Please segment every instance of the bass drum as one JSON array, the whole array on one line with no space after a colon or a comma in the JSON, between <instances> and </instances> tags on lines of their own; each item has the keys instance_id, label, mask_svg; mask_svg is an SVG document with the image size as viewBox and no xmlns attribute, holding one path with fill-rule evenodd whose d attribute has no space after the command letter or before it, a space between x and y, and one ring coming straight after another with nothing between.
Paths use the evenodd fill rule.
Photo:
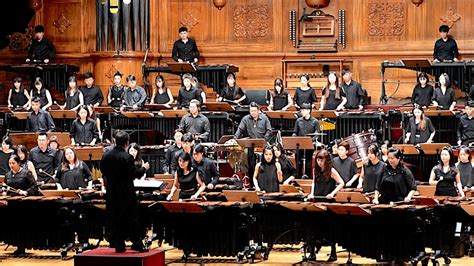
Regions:
<instances>
[{"instance_id":1,"label":"bass drum","mask_svg":"<svg viewBox=\"0 0 474 266\"><path fill-rule=\"evenodd\" d=\"M376 135L372 132L363 132L361 133L357 133L343 139L340 143L348 143L349 147L348 156L356 161L358 168L363 164L361 163L367 159L367 151L368 147L372 144L376 144L377 142Z\"/></svg>"}]
</instances>

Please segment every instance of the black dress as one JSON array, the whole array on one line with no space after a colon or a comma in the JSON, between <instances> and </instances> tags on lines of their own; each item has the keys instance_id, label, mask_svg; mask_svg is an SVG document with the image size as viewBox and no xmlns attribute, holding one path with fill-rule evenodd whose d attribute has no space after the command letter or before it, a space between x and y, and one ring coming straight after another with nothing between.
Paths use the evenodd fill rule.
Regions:
<instances>
[{"instance_id":1,"label":"black dress","mask_svg":"<svg viewBox=\"0 0 474 266\"><path fill-rule=\"evenodd\" d=\"M11 93L10 102L13 107L21 107L27 103L28 101L28 99L26 95L25 94L24 90L22 90L16 91L15 89L11 89Z\"/></svg>"},{"instance_id":2,"label":"black dress","mask_svg":"<svg viewBox=\"0 0 474 266\"><path fill-rule=\"evenodd\" d=\"M236 85L233 87L228 87L227 85L222 89L221 93L220 97L221 97L226 100L231 101L239 100L239 99L245 95L244 91L238 86Z\"/></svg>"},{"instance_id":3,"label":"black dress","mask_svg":"<svg viewBox=\"0 0 474 266\"><path fill-rule=\"evenodd\" d=\"M273 99L273 110L280 110L284 108L284 107L288 105L288 93L287 91L283 91L279 93L274 92L276 91L271 91L271 95Z\"/></svg>"},{"instance_id":4,"label":"black dress","mask_svg":"<svg viewBox=\"0 0 474 266\"><path fill-rule=\"evenodd\" d=\"M277 169L275 164L261 164L260 167L258 179L258 184L261 190L265 191L266 192L279 192L279 186L277 174Z\"/></svg>"},{"instance_id":5,"label":"black dress","mask_svg":"<svg viewBox=\"0 0 474 266\"><path fill-rule=\"evenodd\" d=\"M70 110L73 108L77 107L80 103L80 94L81 94L80 90L76 90L73 95L70 95L70 93L67 93L66 101L66 105L65 109Z\"/></svg>"},{"instance_id":6,"label":"black dress","mask_svg":"<svg viewBox=\"0 0 474 266\"><path fill-rule=\"evenodd\" d=\"M376 187L377 179L378 181L381 177L383 172L384 162L380 161L375 165L370 162L364 164L363 166L364 176L363 185L362 185L364 194L365 193L369 193L375 191Z\"/></svg>"},{"instance_id":7,"label":"black dress","mask_svg":"<svg viewBox=\"0 0 474 266\"><path fill-rule=\"evenodd\" d=\"M197 170L196 168L192 168L186 176L181 170L177 170L178 176L178 180L181 191L180 189L179 199L188 199L196 193L198 189L198 184L196 174L197 176Z\"/></svg>"},{"instance_id":8,"label":"black dress","mask_svg":"<svg viewBox=\"0 0 474 266\"><path fill-rule=\"evenodd\" d=\"M355 162L352 158L348 157L344 158L346 159L341 159L340 157L336 157L333 161L333 167L339 174L345 183L349 182L357 172L357 167ZM351 187L355 187L358 185L354 181Z\"/></svg>"},{"instance_id":9,"label":"black dress","mask_svg":"<svg viewBox=\"0 0 474 266\"><path fill-rule=\"evenodd\" d=\"M110 88L109 93L111 100L112 101L108 104L112 107L120 107L122 104L124 90L124 86L117 87L115 85Z\"/></svg>"},{"instance_id":10,"label":"black dress","mask_svg":"<svg viewBox=\"0 0 474 266\"><path fill-rule=\"evenodd\" d=\"M453 102L456 100L454 90L450 87L447 88L444 95L440 87L439 87L434 90L433 100L437 102L441 109L446 110L448 110Z\"/></svg>"},{"instance_id":11,"label":"black dress","mask_svg":"<svg viewBox=\"0 0 474 266\"><path fill-rule=\"evenodd\" d=\"M435 129L431 121L428 117L425 117L426 122L426 126L424 130L419 129L418 124L416 124L416 121L414 117L411 117L408 124L407 133L411 133L410 135L409 144L413 144L415 145L421 143L426 143L431 135L435 130Z\"/></svg>"},{"instance_id":12,"label":"black dress","mask_svg":"<svg viewBox=\"0 0 474 266\"><path fill-rule=\"evenodd\" d=\"M448 172L444 172L439 166L435 166L432 170L435 174L435 180L438 181L436 188L435 195L438 196L458 196L455 184L456 181L455 178L458 172L457 168L451 167ZM443 177L442 181L440 178Z\"/></svg>"},{"instance_id":13,"label":"black dress","mask_svg":"<svg viewBox=\"0 0 474 266\"><path fill-rule=\"evenodd\" d=\"M303 90L299 87L297 87L295 93L294 97L294 101L300 108L302 104L305 103L313 104L317 102L317 97L314 89L310 87L309 89L305 90Z\"/></svg>"},{"instance_id":14,"label":"black dress","mask_svg":"<svg viewBox=\"0 0 474 266\"><path fill-rule=\"evenodd\" d=\"M38 189L36 185L36 182L31 172L23 169L21 167L19 172L15 174L11 171L7 172L5 176L5 184L15 189L19 189L25 191L27 191L28 195L34 195L37 193Z\"/></svg>"},{"instance_id":15,"label":"black dress","mask_svg":"<svg viewBox=\"0 0 474 266\"><path fill-rule=\"evenodd\" d=\"M62 188L67 188L72 190L76 190L80 188L86 188L88 184L91 179L91 173L87 165L82 161L78 161L76 166L72 169L68 167L66 170L62 169L62 165L58 166L56 177L58 183L60 183Z\"/></svg>"},{"instance_id":16,"label":"black dress","mask_svg":"<svg viewBox=\"0 0 474 266\"><path fill-rule=\"evenodd\" d=\"M31 98L33 99L37 97L39 97L41 105L41 107L42 107L48 104L47 91L47 89L41 89L38 93L38 90L37 89L33 89L31 92Z\"/></svg>"},{"instance_id":17,"label":"black dress","mask_svg":"<svg viewBox=\"0 0 474 266\"><path fill-rule=\"evenodd\" d=\"M329 177L328 177L327 181L326 178L322 177L317 177L313 179L314 192L314 196L326 196L332 192L336 187L336 182L333 178Z\"/></svg>"},{"instance_id":18,"label":"black dress","mask_svg":"<svg viewBox=\"0 0 474 266\"><path fill-rule=\"evenodd\" d=\"M153 98L153 103L158 104L165 104L169 102L170 100L168 93L169 88L166 88L163 93L159 93L159 90L157 90L157 92L154 99Z\"/></svg>"},{"instance_id":19,"label":"black dress","mask_svg":"<svg viewBox=\"0 0 474 266\"><path fill-rule=\"evenodd\" d=\"M473 186L474 176L474 169L472 166L471 162L463 163L464 162L459 162L457 166L460 176L462 187L469 187Z\"/></svg>"},{"instance_id":20,"label":"black dress","mask_svg":"<svg viewBox=\"0 0 474 266\"><path fill-rule=\"evenodd\" d=\"M339 99L336 98L336 90L329 90L329 94L327 98L324 106L324 110L336 110L338 106L342 103L342 97L345 97L345 94L341 88L340 91ZM325 95L326 93L327 88L325 86L322 91L322 95Z\"/></svg>"}]
</instances>

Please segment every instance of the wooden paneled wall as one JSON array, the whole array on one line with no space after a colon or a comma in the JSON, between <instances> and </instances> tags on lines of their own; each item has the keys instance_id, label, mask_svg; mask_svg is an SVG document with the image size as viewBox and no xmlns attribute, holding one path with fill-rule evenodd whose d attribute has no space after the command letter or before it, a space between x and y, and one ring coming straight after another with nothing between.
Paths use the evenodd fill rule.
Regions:
<instances>
[{"instance_id":1,"label":"wooden paneled wall","mask_svg":"<svg viewBox=\"0 0 474 266\"><path fill-rule=\"evenodd\" d=\"M337 17L338 10L342 9L346 11L346 34L347 46L344 50L339 44L337 53L310 53L298 54L289 39L288 10L297 10L297 17L302 16L304 6L307 13L314 10L306 6L305 0L228 0L225 6L220 10L215 7L212 0L150 0L150 54L147 64L152 65L163 64L171 60L171 50L173 42L178 38L177 29L184 24L190 28L190 35L197 40L202 55L201 64L219 64L230 63L239 66L241 70L238 74L238 82L243 89L262 88L271 88L274 78L282 76L282 59L301 58L341 58L347 60L346 65L352 66L355 79L360 80L375 102L379 99L381 87L380 64L383 60L397 60L403 58L431 58L434 41L438 38L438 26L446 23L452 26L451 34L456 38L463 58L467 59L474 58L474 32L471 27L474 14L474 1L458 0L426 0L420 6L416 6L409 0L331 0L329 6L322 10ZM87 0L34 0L42 3L42 8L36 13L35 24L43 23L46 28L46 34L56 45L58 52L57 62L78 64L81 68L81 72L94 71L97 84L105 90L111 83L110 76L116 69L126 74L133 73L141 80L141 65L144 54L140 52L124 52L121 57L114 57L112 52L95 52L95 1ZM414 72L404 70L388 70L387 77L392 80L415 81ZM21 62L25 52L0 51L0 62L5 63ZM398 97L410 96L412 85L404 85L393 96ZM387 85L387 93L392 95L397 85ZM6 79L8 75L0 74L0 80Z\"/></svg>"}]
</instances>

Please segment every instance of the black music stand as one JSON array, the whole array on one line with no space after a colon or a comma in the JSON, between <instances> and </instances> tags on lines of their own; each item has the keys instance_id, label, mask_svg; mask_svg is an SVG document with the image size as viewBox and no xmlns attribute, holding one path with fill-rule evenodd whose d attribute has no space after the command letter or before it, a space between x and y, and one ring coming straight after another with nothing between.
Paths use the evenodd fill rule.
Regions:
<instances>
[{"instance_id":1,"label":"black music stand","mask_svg":"<svg viewBox=\"0 0 474 266\"><path fill-rule=\"evenodd\" d=\"M311 137L306 136L304 137L282 137L282 142L283 146L285 149L289 149L296 150L297 155L300 149L305 150L313 150L314 148L313 143ZM302 176L307 176L305 171L306 165L306 155L307 154L303 153L303 163ZM297 163L299 158L298 157L296 161Z\"/></svg>"},{"instance_id":2,"label":"black music stand","mask_svg":"<svg viewBox=\"0 0 474 266\"><path fill-rule=\"evenodd\" d=\"M52 118L55 119L61 119L63 122L63 126L64 126L63 130L66 130L67 124L67 119L76 119L77 117L77 112L72 110L50 110L49 112Z\"/></svg>"},{"instance_id":3,"label":"black music stand","mask_svg":"<svg viewBox=\"0 0 474 266\"><path fill-rule=\"evenodd\" d=\"M260 198L256 191L250 191L230 190L223 190L223 193L228 202L239 202L256 203L260 203Z\"/></svg>"},{"instance_id":4,"label":"black music stand","mask_svg":"<svg viewBox=\"0 0 474 266\"><path fill-rule=\"evenodd\" d=\"M280 129L283 130L283 121L284 119L295 120L297 119L297 116L295 112L287 111L266 111L265 114L269 117L267 118L275 119L279 119L280 123Z\"/></svg>"},{"instance_id":5,"label":"black music stand","mask_svg":"<svg viewBox=\"0 0 474 266\"><path fill-rule=\"evenodd\" d=\"M228 112L234 112L235 110L235 108L227 102L206 102L204 105L206 106L207 110L211 111Z\"/></svg>"},{"instance_id":6,"label":"black music stand","mask_svg":"<svg viewBox=\"0 0 474 266\"><path fill-rule=\"evenodd\" d=\"M193 64L189 63L182 63L174 62L170 62L166 64L171 70L172 72L179 73L191 73L196 72L196 68Z\"/></svg>"},{"instance_id":7,"label":"black music stand","mask_svg":"<svg viewBox=\"0 0 474 266\"><path fill-rule=\"evenodd\" d=\"M137 121L137 136L138 134L137 141L140 146L140 119L151 118L155 116L151 113L144 111L125 112L127 111L121 113L123 115L128 118L135 118Z\"/></svg>"}]
</instances>

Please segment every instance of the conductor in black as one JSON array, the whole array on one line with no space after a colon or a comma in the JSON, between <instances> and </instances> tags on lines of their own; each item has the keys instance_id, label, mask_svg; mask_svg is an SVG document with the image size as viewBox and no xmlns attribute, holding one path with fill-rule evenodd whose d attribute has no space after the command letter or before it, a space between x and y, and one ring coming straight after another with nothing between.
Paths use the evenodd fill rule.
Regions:
<instances>
[{"instance_id":1,"label":"conductor in black","mask_svg":"<svg viewBox=\"0 0 474 266\"><path fill-rule=\"evenodd\" d=\"M125 240L130 239L132 243L131 249L136 251L143 252L147 251L141 240L138 218L138 203L134 186L133 179L143 176L148 168L135 166L133 158L127 151L129 143L129 134L123 131L117 131L115 135L116 146L110 151L103 155L100 168L103 174L106 188L106 197L107 225L110 237L109 242L112 248L114 246L117 253L125 252Z\"/></svg>"}]
</instances>

